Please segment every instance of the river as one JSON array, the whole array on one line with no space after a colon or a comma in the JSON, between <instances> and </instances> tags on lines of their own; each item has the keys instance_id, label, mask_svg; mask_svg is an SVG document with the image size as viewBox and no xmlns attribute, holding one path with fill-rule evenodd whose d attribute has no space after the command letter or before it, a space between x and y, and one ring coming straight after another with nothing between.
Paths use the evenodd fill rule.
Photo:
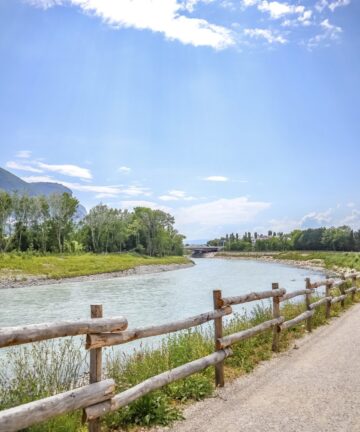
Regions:
<instances>
[{"instance_id":1,"label":"river","mask_svg":"<svg viewBox=\"0 0 360 432\"><path fill-rule=\"evenodd\" d=\"M304 288L306 276L316 280L323 278L323 273L279 264L244 260L206 259L196 259L196 266L167 272L91 281L75 282L62 282L57 284L0 290L1 303L0 326L12 326L51 321L89 317L90 304L103 304L104 317L124 315L128 320L130 328L158 324L195 315L212 309L212 290L221 288L224 297L244 294L253 291L261 291L271 289L271 282L277 282L288 291ZM253 303L233 308L239 311L243 308L254 307Z\"/></svg>"}]
</instances>

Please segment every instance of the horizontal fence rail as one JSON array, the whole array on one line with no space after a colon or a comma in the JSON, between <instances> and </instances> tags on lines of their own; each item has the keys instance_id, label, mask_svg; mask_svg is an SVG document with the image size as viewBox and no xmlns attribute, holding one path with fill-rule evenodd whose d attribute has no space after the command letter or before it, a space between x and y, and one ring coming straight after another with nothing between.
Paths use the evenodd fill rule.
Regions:
<instances>
[{"instance_id":1,"label":"horizontal fence rail","mask_svg":"<svg viewBox=\"0 0 360 432\"><path fill-rule=\"evenodd\" d=\"M233 354L230 346L267 331L273 331L272 349L279 352L280 333L306 321L306 330L312 332L312 321L316 308L325 305L325 317L329 319L332 305L340 302L343 308L348 295L353 300L356 293L360 292L357 283L360 273L348 273L339 280L327 279L312 283L306 278L306 288L288 293L275 282L271 290L230 297L223 297L220 289L213 292L214 310L184 319L159 325L132 329L128 329L128 323L125 317L103 318L102 305L91 305L91 319L87 319L11 327L0 328L0 348L69 336L86 335L86 347L90 352L90 384L76 389L6 410L0 411L0 431L12 432L26 428L35 424L78 409L84 409L84 418L88 423L88 431L99 432L101 428L100 418L107 413L119 409L157 389L201 371L211 366L215 367L215 386L224 386L224 360ZM102 379L102 347L119 345L135 340L172 333L198 326L210 321L214 321L214 344L215 348L213 353L150 378L119 394L115 394L115 382L110 379ZM223 318L233 313L231 306L267 299L272 300L272 319L230 335L223 336ZM280 303L303 296L306 310L292 319L286 321L281 314ZM325 287L325 294L322 298L313 297L319 287Z\"/></svg>"},{"instance_id":2,"label":"horizontal fence rail","mask_svg":"<svg viewBox=\"0 0 360 432\"><path fill-rule=\"evenodd\" d=\"M107 413L118 409L125 406L152 391L160 388L166 385L201 371L210 366L219 363L232 354L231 349L225 349L213 353L207 356L185 364L174 369L160 374L149 379L113 397L110 401L97 405L92 406L85 409L86 416L89 421Z\"/></svg>"},{"instance_id":3,"label":"horizontal fence rail","mask_svg":"<svg viewBox=\"0 0 360 432\"><path fill-rule=\"evenodd\" d=\"M236 305L254 301L261 300L274 297L279 297L285 294L287 290L283 289L278 289L274 290L261 292L253 292L245 295L233 297L227 297L222 299L222 304L223 306L232 305Z\"/></svg>"},{"instance_id":4,"label":"horizontal fence rail","mask_svg":"<svg viewBox=\"0 0 360 432\"><path fill-rule=\"evenodd\" d=\"M37 423L45 421L57 416L71 412L109 399L114 395L115 387L115 382L111 378L94 384L90 384L76 389L43 399L6 410L0 412L0 431L7 432L12 432L29 427Z\"/></svg>"},{"instance_id":5,"label":"horizontal fence rail","mask_svg":"<svg viewBox=\"0 0 360 432\"><path fill-rule=\"evenodd\" d=\"M284 317L280 317L265 322L260 324L256 326L233 334L219 339L219 341L221 348L225 348L237 342L247 339L263 332L274 327L276 325L281 325L284 321Z\"/></svg>"},{"instance_id":6,"label":"horizontal fence rail","mask_svg":"<svg viewBox=\"0 0 360 432\"><path fill-rule=\"evenodd\" d=\"M90 333L109 332L117 332L126 329L128 324L127 320L123 317L119 317L115 318L99 318L95 320L90 319L67 321L63 321L22 326L8 327L0 329L0 348L33 342L63 337L82 335Z\"/></svg>"},{"instance_id":7,"label":"horizontal fence rail","mask_svg":"<svg viewBox=\"0 0 360 432\"><path fill-rule=\"evenodd\" d=\"M232 308L229 306L223 309L213 311L195 316L182 320L157 326L152 326L130 330L124 331L117 334L106 333L98 334L89 334L87 337L86 349L91 349L122 344L135 340L172 333L177 331L191 328L222 317L232 313Z\"/></svg>"}]
</instances>

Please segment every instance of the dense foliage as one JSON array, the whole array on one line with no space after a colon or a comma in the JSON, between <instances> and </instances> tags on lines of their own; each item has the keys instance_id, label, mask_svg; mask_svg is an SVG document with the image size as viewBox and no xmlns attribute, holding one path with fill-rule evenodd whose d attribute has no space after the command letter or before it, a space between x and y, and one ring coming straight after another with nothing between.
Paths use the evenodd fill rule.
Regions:
<instances>
[{"instance_id":1,"label":"dense foliage","mask_svg":"<svg viewBox=\"0 0 360 432\"><path fill-rule=\"evenodd\" d=\"M153 256L182 255L183 249L182 242L183 238L174 227L174 218L165 212L142 207L135 208L132 212L116 209L100 204L91 209L88 215L81 221L76 221L75 215L79 204L78 200L67 193L31 197L27 195L10 194L0 191L0 251L5 252L16 250L18 251L65 252L87 251L99 253L104 252L116 252L133 251Z\"/></svg>"},{"instance_id":2,"label":"dense foliage","mask_svg":"<svg viewBox=\"0 0 360 432\"><path fill-rule=\"evenodd\" d=\"M269 231L267 236L256 234L246 233L241 237L237 234L231 234L221 238L209 241L207 245L214 246L223 246L225 251L242 251L246 252L257 251L279 251L302 250L329 251L360 251L360 230L354 231L348 226L327 228L323 227L314 229L296 230L289 234L277 233Z\"/></svg>"}]
</instances>

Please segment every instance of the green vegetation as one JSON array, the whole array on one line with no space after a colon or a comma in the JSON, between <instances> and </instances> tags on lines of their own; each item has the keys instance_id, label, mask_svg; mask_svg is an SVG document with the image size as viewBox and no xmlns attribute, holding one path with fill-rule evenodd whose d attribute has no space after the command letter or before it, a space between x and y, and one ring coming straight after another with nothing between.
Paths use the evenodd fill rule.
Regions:
<instances>
[{"instance_id":1,"label":"green vegetation","mask_svg":"<svg viewBox=\"0 0 360 432\"><path fill-rule=\"evenodd\" d=\"M81 354L85 351L69 339L58 343L39 343L30 347L10 350L7 357L0 366L0 410L69 389L86 381L81 371L87 370L86 360ZM213 339L212 326L209 325L171 335L164 339L158 349L141 348L129 354L110 353L107 357L105 375L115 379L118 393L150 377L172 368L206 355L213 351ZM210 396L214 390L214 371L212 367L204 371L170 385L143 397L137 401L122 409L103 418L104 430L111 431L131 428L135 426L166 425L182 417L181 411L185 403ZM267 332L233 346L234 355L226 360L225 371L227 381L252 371L258 363L271 357L272 331ZM230 334L253 326L271 318L271 309L268 303L263 303L251 312L241 315L234 315L225 326L225 333ZM50 432L81 431L86 430L81 424L81 413L74 413L28 429L29 432ZM282 333L281 338L281 350L286 350L295 339L301 337L305 332L305 323ZM288 303L283 306L282 313L288 321L304 311L304 304ZM324 307L319 307L313 318L313 328L326 323ZM339 303L332 307L332 316L336 316L342 311ZM346 308L352 304L349 297L346 301ZM360 301L360 296L356 295L356 301Z\"/></svg>"},{"instance_id":2,"label":"green vegetation","mask_svg":"<svg viewBox=\"0 0 360 432\"><path fill-rule=\"evenodd\" d=\"M245 258L249 259L268 258L273 258L277 260L300 262L333 270L351 269L360 271L360 253L356 252L341 252L299 251L275 252L247 252L227 251L217 252L216 256Z\"/></svg>"},{"instance_id":3,"label":"green vegetation","mask_svg":"<svg viewBox=\"0 0 360 432\"><path fill-rule=\"evenodd\" d=\"M0 191L0 252L23 251L56 252L60 253L67 252L77 253L82 251L99 253L120 252L129 251L152 256L170 256L183 254L183 238L174 227L175 220L171 215L162 211L143 207L138 207L131 211L116 209L100 204L91 209L88 215L80 221L75 220L76 212L79 205L78 200L67 193L31 197L27 195L11 194Z\"/></svg>"},{"instance_id":4,"label":"green vegetation","mask_svg":"<svg viewBox=\"0 0 360 432\"><path fill-rule=\"evenodd\" d=\"M249 252L302 250L311 251L360 251L360 230L354 231L349 227L343 226L341 227L323 228L300 230L295 230L289 234L279 233L269 231L266 237L255 232L253 236L249 231L241 237L237 234L228 234L224 237L207 242L209 246L223 246L225 251L236 251Z\"/></svg>"},{"instance_id":5,"label":"green vegetation","mask_svg":"<svg viewBox=\"0 0 360 432\"><path fill-rule=\"evenodd\" d=\"M8 253L6 254L0 254L0 280L3 278L20 280L30 275L56 279L103 273L122 271L134 268L141 265L152 265L183 264L191 262L187 258L180 256L154 257L142 256L131 254L94 254L90 253L73 255L67 254L38 255L29 253Z\"/></svg>"},{"instance_id":6,"label":"green vegetation","mask_svg":"<svg viewBox=\"0 0 360 432\"><path fill-rule=\"evenodd\" d=\"M355 252L285 252L276 255L276 258L285 260L322 262L323 266L328 269L345 268L354 269L360 271L360 254Z\"/></svg>"}]
</instances>

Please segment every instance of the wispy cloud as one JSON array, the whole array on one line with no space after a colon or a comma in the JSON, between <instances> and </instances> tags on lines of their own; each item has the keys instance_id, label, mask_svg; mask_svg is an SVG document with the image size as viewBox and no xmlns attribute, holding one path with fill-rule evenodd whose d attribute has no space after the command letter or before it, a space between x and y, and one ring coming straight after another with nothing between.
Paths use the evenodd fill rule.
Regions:
<instances>
[{"instance_id":1,"label":"wispy cloud","mask_svg":"<svg viewBox=\"0 0 360 432\"><path fill-rule=\"evenodd\" d=\"M269 43L270 44L278 43L279 44L284 44L288 41L287 40L286 38L279 34L277 34L273 31L269 29L254 28L252 29L245 29L244 32L245 35L255 39L262 39Z\"/></svg>"},{"instance_id":2,"label":"wispy cloud","mask_svg":"<svg viewBox=\"0 0 360 432\"><path fill-rule=\"evenodd\" d=\"M229 178L225 176L213 175L211 176L209 176L202 179L206 181L219 182L225 182L229 181Z\"/></svg>"},{"instance_id":3,"label":"wispy cloud","mask_svg":"<svg viewBox=\"0 0 360 432\"><path fill-rule=\"evenodd\" d=\"M323 31L322 24L324 20L329 20L329 15L333 16L338 8L350 5L351 0L217 0L62 0L25 0L31 5L40 7L46 10L52 7L60 6L77 8L88 15L97 17L105 23L115 29L121 29L132 28L140 30L147 30L162 34L167 40L176 41L197 47L202 46L210 47L219 50L237 46L254 46L258 42L262 46L266 44L271 47L284 45L293 42L299 45L299 40L305 41L302 45L317 44L326 38L329 44L335 38L316 34L320 27ZM249 14L245 13L249 8L253 8L255 13ZM252 40L251 45L248 38Z\"/></svg>"},{"instance_id":4,"label":"wispy cloud","mask_svg":"<svg viewBox=\"0 0 360 432\"><path fill-rule=\"evenodd\" d=\"M30 183L39 182L50 182L54 183L56 182L52 177L44 175L40 176L24 176L20 178L25 181Z\"/></svg>"},{"instance_id":5,"label":"wispy cloud","mask_svg":"<svg viewBox=\"0 0 360 432\"><path fill-rule=\"evenodd\" d=\"M352 0L321 0L317 2L316 6L315 6L317 10L321 12L325 9L327 8L334 12L338 7L342 7L350 5L351 1Z\"/></svg>"},{"instance_id":6,"label":"wispy cloud","mask_svg":"<svg viewBox=\"0 0 360 432\"><path fill-rule=\"evenodd\" d=\"M342 28L334 25L330 23L328 19L324 19L320 24L322 32L313 37L309 40L307 45L309 49L315 48L323 43L327 45L332 41L339 41L339 36L342 32Z\"/></svg>"},{"instance_id":7,"label":"wispy cloud","mask_svg":"<svg viewBox=\"0 0 360 432\"><path fill-rule=\"evenodd\" d=\"M177 40L184 44L190 44L196 46L207 46L217 49L222 49L234 44L234 41L231 30L223 26L214 24L205 19L189 17L186 13L192 12L195 6L198 1L189 1L183 2L175 0L123 0L119 1L109 0L68 0L65 2L45 0L30 0L31 4L47 8L61 4L77 6L85 12L90 13L100 18L109 25L115 28L127 28L131 27L141 30L148 30L161 33L169 40Z\"/></svg>"},{"instance_id":8,"label":"wispy cloud","mask_svg":"<svg viewBox=\"0 0 360 432\"><path fill-rule=\"evenodd\" d=\"M179 190L170 190L167 194L159 196L159 199L163 201L179 201L177 200L191 201L196 200L196 198L192 196L187 195L185 191Z\"/></svg>"},{"instance_id":9,"label":"wispy cloud","mask_svg":"<svg viewBox=\"0 0 360 432\"><path fill-rule=\"evenodd\" d=\"M127 174L131 172L131 168L126 166L122 166L118 168L118 172L122 173Z\"/></svg>"},{"instance_id":10,"label":"wispy cloud","mask_svg":"<svg viewBox=\"0 0 360 432\"><path fill-rule=\"evenodd\" d=\"M28 150L20 150L22 151L17 151L16 153L16 157L18 158L27 159L31 157L32 152Z\"/></svg>"},{"instance_id":11,"label":"wispy cloud","mask_svg":"<svg viewBox=\"0 0 360 432\"><path fill-rule=\"evenodd\" d=\"M41 162L36 162L36 165L44 171L48 171L58 173L66 176L75 177L82 179L88 179L86 180L92 179L92 175L90 169L80 167L76 165L68 164L61 165L55 164L49 164Z\"/></svg>"},{"instance_id":12,"label":"wispy cloud","mask_svg":"<svg viewBox=\"0 0 360 432\"><path fill-rule=\"evenodd\" d=\"M34 167L34 166L20 162L12 161L8 161L5 166L10 169L13 169L22 171L26 171L36 173L42 173L43 171L42 169Z\"/></svg>"}]
</instances>

